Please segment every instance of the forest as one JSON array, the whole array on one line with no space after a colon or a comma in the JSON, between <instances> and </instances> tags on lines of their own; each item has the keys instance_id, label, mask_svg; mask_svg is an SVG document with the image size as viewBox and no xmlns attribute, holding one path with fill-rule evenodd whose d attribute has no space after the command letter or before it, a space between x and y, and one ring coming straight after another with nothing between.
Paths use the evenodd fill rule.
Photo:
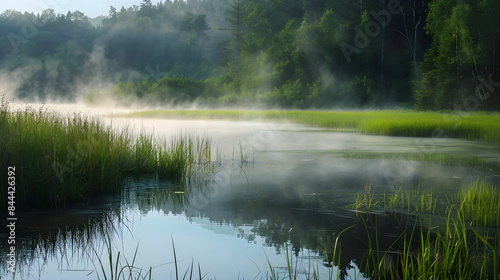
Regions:
<instances>
[{"instance_id":1,"label":"forest","mask_svg":"<svg viewBox=\"0 0 500 280\"><path fill-rule=\"evenodd\" d=\"M148 0L131 7L110 7L109 14L98 18L90 18L79 11L57 14L50 9L38 14L8 10L0 15L0 90L12 99L36 101L84 101L95 104L106 103L110 98L121 105L173 105L202 104L208 107L243 106L308 109L393 108L409 108L419 110L434 110L495 111L500 109L500 97L496 91L500 81L500 2L491 0L288 0L209 0L167 1L154 4Z\"/></svg>"}]
</instances>

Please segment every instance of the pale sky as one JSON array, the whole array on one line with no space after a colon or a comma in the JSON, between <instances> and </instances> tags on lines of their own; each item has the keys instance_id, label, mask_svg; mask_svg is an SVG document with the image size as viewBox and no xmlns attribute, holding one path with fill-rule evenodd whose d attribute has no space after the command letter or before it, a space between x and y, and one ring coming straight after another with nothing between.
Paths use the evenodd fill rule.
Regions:
<instances>
[{"instance_id":1,"label":"pale sky","mask_svg":"<svg viewBox=\"0 0 500 280\"><path fill-rule=\"evenodd\" d=\"M10 9L22 12L29 12L38 13L46 9L53 9L57 13L65 14L69 11L75 12L74 11L78 10L90 17L95 17L101 15L108 15L110 6L113 6L119 10L123 5L127 8L135 5L139 6L142 0L0 0L0 13L2 13L6 10ZM155 4L160 2L160 0L152 0L151 2Z\"/></svg>"}]
</instances>

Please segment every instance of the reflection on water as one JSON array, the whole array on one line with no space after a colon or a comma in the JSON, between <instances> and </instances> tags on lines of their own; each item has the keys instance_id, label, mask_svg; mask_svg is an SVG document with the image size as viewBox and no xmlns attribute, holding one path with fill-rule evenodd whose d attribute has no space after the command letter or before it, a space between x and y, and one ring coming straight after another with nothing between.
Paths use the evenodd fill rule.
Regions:
<instances>
[{"instance_id":1,"label":"reflection on water","mask_svg":"<svg viewBox=\"0 0 500 280\"><path fill-rule=\"evenodd\" d=\"M381 250L387 250L406 228L415 226L415 221L408 218L395 219L390 217L373 215L366 217L364 225L345 205L352 203L353 194L369 179L381 185L385 177L376 173L375 162L306 155L314 160L301 161L294 167L279 168L279 157L270 153L268 159L244 165L229 162L222 164L214 174L202 174L195 180L183 187L164 182L144 180L131 180L121 195L60 211L20 216L18 231L24 242L18 248L20 253L16 279L92 279L103 274L100 260L107 271L109 265L108 248L110 243L116 257L117 251L130 262L138 248L136 266L146 270L153 266L153 276L159 277L167 275L175 278L173 262L173 239L181 272L189 269L192 261L199 263L204 273L208 273L208 279L234 279L238 277L266 279L269 270L267 261L286 274L286 250L293 252L294 258L298 258L298 266L305 271L313 264L322 277L328 278L329 269L340 270L340 275L361 279L366 276L358 270L366 265L363 261L367 246L366 240L377 238ZM357 225L340 236L341 259L333 258L335 240L340 232L353 225ZM297 154L290 153L290 159L305 157L303 152ZM385 166L397 170L397 164ZM450 169L451 174L464 171ZM416 171L414 177L423 176ZM361 174L354 170L365 170Z\"/></svg>"},{"instance_id":2,"label":"reflection on water","mask_svg":"<svg viewBox=\"0 0 500 280\"><path fill-rule=\"evenodd\" d=\"M199 185L192 185L185 190L186 194L179 193L177 186L147 182L133 182L119 199L100 203L91 211L86 207L79 211L75 209L68 212L50 213L43 215L25 216L18 230L23 232L23 244L17 248L25 253L19 259L17 279L86 279L87 274L94 275L101 274L101 261L106 262L104 266L107 270L108 261L107 250L111 243L114 250L131 259L137 245L138 251L136 266L146 268L154 266L154 276L173 275L173 248L170 240L173 239L181 269L187 269L193 260L199 262L204 272L211 277L222 279L233 279L238 276L266 278L267 268L267 259L277 267L285 267L282 244L289 243L300 258L321 265L322 259L320 239L308 241L313 243L309 247L300 240L317 238L316 227L321 227L321 223L329 224L332 220L326 215L319 215L312 220L307 217L315 217L314 211L301 213L299 209L283 207L280 203L276 203L274 209L266 209L258 205L248 207L251 203L241 204L242 200L218 207L214 204L206 207L201 212L189 204L189 197L201 189ZM53 225L40 225L41 221L50 221ZM120 211L105 209L109 207ZM311 225L310 229L302 228Z\"/></svg>"},{"instance_id":3,"label":"reflection on water","mask_svg":"<svg viewBox=\"0 0 500 280\"><path fill-rule=\"evenodd\" d=\"M419 139L364 136L355 134L322 132L296 125L241 122L135 120L130 124L140 130L150 130L167 137L177 135L179 131L202 134L214 138L219 149L221 162L213 174L201 174L183 187L168 182L136 179L129 181L120 195L94 199L85 204L73 206L64 210L19 214L17 226L17 273L14 278L6 273L6 257L5 228L0 231L2 264L0 275L9 279L96 279L105 273L109 276L109 248L113 253L113 260L120 254L123 266L135 258L134 266L146 270L153 268L153 279L175 279L173 241L181 275L190 268L200 266L205 279L266 279L269 275L269 263L284 276L287 270L286 251L293 253L293 263L302 279L313 267L322 279L328 279L329 272L336 276L337 268L343 278L364 279L364 259L369 240L377 238L380 251L387 251L404 231L418 224L410 217L390 217L383 215L365 215L364 220L356 219L356 213L344 207L353 202L354 194L363 191L363 186L370 183L377 192L389 193L399 186L420 184L426 188L433 187L452 194L461 186L477 179L498 180L497 170L480 170L409 161L361 160L339 158L337 152L346 150L420 152ZM497 147L466 141L450 140L445 144L435 147L434 151L482 155L498 159L499 151ZM332 257L337 237L342 258ZM128 121L113 120L114 126L129 125Z\"/></svg>"}]
</instances>

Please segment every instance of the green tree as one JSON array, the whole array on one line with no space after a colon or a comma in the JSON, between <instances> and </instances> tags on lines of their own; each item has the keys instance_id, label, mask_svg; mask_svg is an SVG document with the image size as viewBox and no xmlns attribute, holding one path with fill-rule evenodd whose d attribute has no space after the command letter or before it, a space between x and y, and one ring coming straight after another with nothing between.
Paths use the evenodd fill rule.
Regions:
<instances>
[{"instance_id":1,"label":"green tree","mask_svg":"<svg viewBox=\"0 0 500 280\"><path fill-rule=\"evenodd\" d=\"M107 18L102 21L103 25L107 26L108 25L112 26L116 24L118 20L118 14L116 8L112 6L110 6L109 14L109 18Z\"/></svg>"},{"instance_id":2,"label":"green tree","mask_svg":"<svg viewBox=\"0 0 500 280\"><path fill-rule=\"evenodd\" d=\"M492 80L496 73L495 68L499 62L496 54L500 49L498 43L500 35L498 13L500 9L500 4L496 1L452 1L436 0L429 5L429 12L426 30L435 38L432 46L427 52L422 65L423 79L417 83L416 100L416 109L457 109L461 110L494 109L500 108L499 100L496 96L491 94L494 90Z\"/></svg>"},{"instance_id":3,"label":"green tree","mask_svg":"<svg viewBox=\"0 0 500 280\"><path fill-rule=\"evenodd\" d=\"M194 28L194 15L190 12L186 12L180 24L179 30L182 32L189 32L190 38L192 37L192 32Z\"/></svg>"},{"instance_id":4,"label":"green tree","mask_svg":"<svg viewBox=\"0 0 500 280\"><path fill-rule=\"evenodd\" d=\"M153 5L152 4L151 0L143 0L140 5L140 8L136 15L139 17L145 17L154 18L155 14L155 9Z\"/></svg>"},{"instance_id":5,"label":"green tree","mask_svg":"<svg viewBox=\"0 0 500 280\"><path fill-rule=\"evenodd\" d=\"M180 24L179 30L183 32L189 32L189 36L191 41L192 42L196 41L197 42L205 41L209 39L209 37L206 33L210 28L207 23L206 19L206 15L195 15L190 12L186 12ZM193 39L193 32L195 36Z\"/></svg>"},{"instance_id":6,"label":"green tree","mask_svg":"<svg viewBox=\"0 0 500 280\"><path fill-rule=\"evenodd\" d=\"M207 23L206 19L206 15L198 15L194 18L193 25L193 29L196 35L197 41L206 40L209 38L206 32L211 29L210 28Z\"/></svg>"},{"instance_id":7,"label":"green tree","mask_svg":"<svg viewBox=\"0 0 500 280\"><path fill-rule=\"evenodd\" d=\"M240 64L240 57L241 51L245 41L244 37L246 33L244 26L243 21L246 16L244 6L247 0L233 0L233 2L229 8L226 12L225 19L228 25L226 28L222 28L219 30L229 31L231 35L227 39L223 41L219 44L223 49L223 60L227 65L231 65L233 70L239 72Z\"/></svg>"},{"instance_id":8,"label":"green tree","mask_svg":"<svg viewBox=\"0 0 500 280\"><path fill-rule=\"evenodd\" d=\"M259 51L265 50L270 47L272 40L272 31L273 27L266 10L262 4L251 2L245 4L245 17L241 23L246 31L243 35L241 49L246 55L255 53Z\"/></svg>"}]
</instances>

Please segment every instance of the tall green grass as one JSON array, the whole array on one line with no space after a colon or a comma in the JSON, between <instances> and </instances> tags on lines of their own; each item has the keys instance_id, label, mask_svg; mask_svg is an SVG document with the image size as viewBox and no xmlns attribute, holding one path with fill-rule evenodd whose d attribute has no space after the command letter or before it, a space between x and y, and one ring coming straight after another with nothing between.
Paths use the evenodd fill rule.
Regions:
<instances>
[{"instance_id":1,"label":"tall green grass","mask_svg":"<svg viewBox=\"0 0 500 280\"><path fill-rule=\"evenodd\" d=\"M380 199L371 188L371 185L365 185L364 189L365 191L364 193L358 194L357 193L356 198L354 204L350 206L358 211L373 211L377 209L377 205L381 204L380 203Z\"/></svg>"},{"instance_id":2,"label":"tall green grass","mask_svg":"<svg viewBox=\"0 0 500 280\"><path fill-rule=\"evenodd\" d=\"M378 246L378 235L373 239L369 236L367 241L368 249L365 255L364 263L365 273L373 279L498 279L499 275L497 254L499 249L491 242L491 238L485 237L468 227L460 212L453 213L458 209L449 209L446 224L441 228L425 230L416 226L401 235L398 239L403 239L403 248L395 246L396 241L387 249L381 250Z\"/></svg>"},{"instance_id":3,"label":"tall green grass","mask_svg":"<svg viewBox=\"0 0 500 280\"><path fill-rule=\"evenodd\" d=\"M170 141L157 139L155 135L142 133L137 136L129 129L116 130L104 124L98 119L78 114L65 116L42 109L36 110L29 108L22 111L10 111L7 103L2 100L0 111L0 180L7 182L7 168L15 165L16 191L16 207L32 206L51 208L64 206L71 202L84 200L91 196L120 190L124 179L131 176L148 176L177 181L188 179L198 166L210 167L212 142L208 137L197 137L189 135L182 135ZM2 188L0 199L4 205L7 200L7 188Z\"/></svg>"},{"instance_id":4,"label":"tall green grass","mask_svg":"<svg viewBox=\"0 0 500 280\"><path fill-rule=\"evenodd\" d=\"M444 204L443 200L437 197L436 193L433 191L423 191L421 185L415 186L406 191L401 188L397 189L394 194L388 196L385 205L392 211L402 209L409 213L437 213L438 207Z\"/></svg>"},{"instance_id":5,"label":"tall green grass","mask_svg":"<svg viewBox=\"0 0 500 280\"><path fill-rule=\"evenodd\" d=\"M491 184L478 180L468 187L468 189L463 189L458 195L457 201L462 203L457 206L465 221L473 225L482 226L493 226L500 227L500 190Z\"/></svg>"},{"instance_id":6,"label":"tall green grass","mask_svg":"<svg viewBox=\"0 0 500 280\"><path fill-rule=\"evenodd\" d=\"M442 199L438 198L434 192L430 191L424 191L420 185L411 187L407 189L399 188L392 194L377 194L371 185L367 185L364 192L356 194L355 200L354 204L347 206L357 211L366 212L373 212L396 211L410 213L436 213L438 208L441 209L444 203Z\"/></svg>"},{"instance_id":7,"label":"tall green grass","mask_svg":"<svg viewBox=\"0 0 500 280\"><path fill-rule=\"evenodd\" d=\"M130 113L125 116L132 117L199 119L259 120L301 123L309 126L345 130L354 130L358 132L373 135L379 135L413 137L436 137L459 138L473 140L479 140L491 143L500 143L500 114L496 113L470 112L455 112L447 113L386 110L368 111L335 111L331 112L321 111L246 111L224 110L156 110Z\"/></svg>"},{"instance_id":8,"label":"tall green grass","mask_svg":"<svg viewBox=\"0 0 500 280\"><path fill-rule=\"evenodd\" d=\"M463 188L456 197L447 197L439 196L433 191L424 191L420 185L407 188L400 187L390 194L376 194L374 190L369 186L365 187L365 192L356 195L354 203L348 207L358 211L379 212L387 211L414 214L420 214L425 213L443 215L451 208L459 209L457 213L469 224L477 226L496 227L500 227L500 191L496 186L478 179L478 180L468 186Z\"/></svg>"},{"instance_id":9,"label":"tall green grass","mask_svg":"<svg viewBox=\"0 0 500 280\"><path fill-rule=\"evenodd\" d=\"M415 225L411 231L399 236L398 240L403 240L404 244L402 248L394 246L397 240L387 249L382 250L378 245L378 236L372 239L369 234L366 242L368 247L364 261L365 273L373 279L499 279L499 265L497 257L500 249L498 232L493 229L500 227L500 192L493 184L478 180L465 188L454 197L439 198L433 191L425 191L419 186L408 189L400 188L392 194L377 195L370 187L365 188L365 192L356 196L355 203L351 206L356 210L373 212L380 211L396 211L403 214L415 214L416 220L420 221L421 214L428 213L444 216L447 220L444 224L434 225L430 224L427 230ZM358 212L358 217L363 218L363 214ZM386 257L389 251L393 257ZM418 250L413 249L418 245Z\"/></svg>"}]
</instances>

